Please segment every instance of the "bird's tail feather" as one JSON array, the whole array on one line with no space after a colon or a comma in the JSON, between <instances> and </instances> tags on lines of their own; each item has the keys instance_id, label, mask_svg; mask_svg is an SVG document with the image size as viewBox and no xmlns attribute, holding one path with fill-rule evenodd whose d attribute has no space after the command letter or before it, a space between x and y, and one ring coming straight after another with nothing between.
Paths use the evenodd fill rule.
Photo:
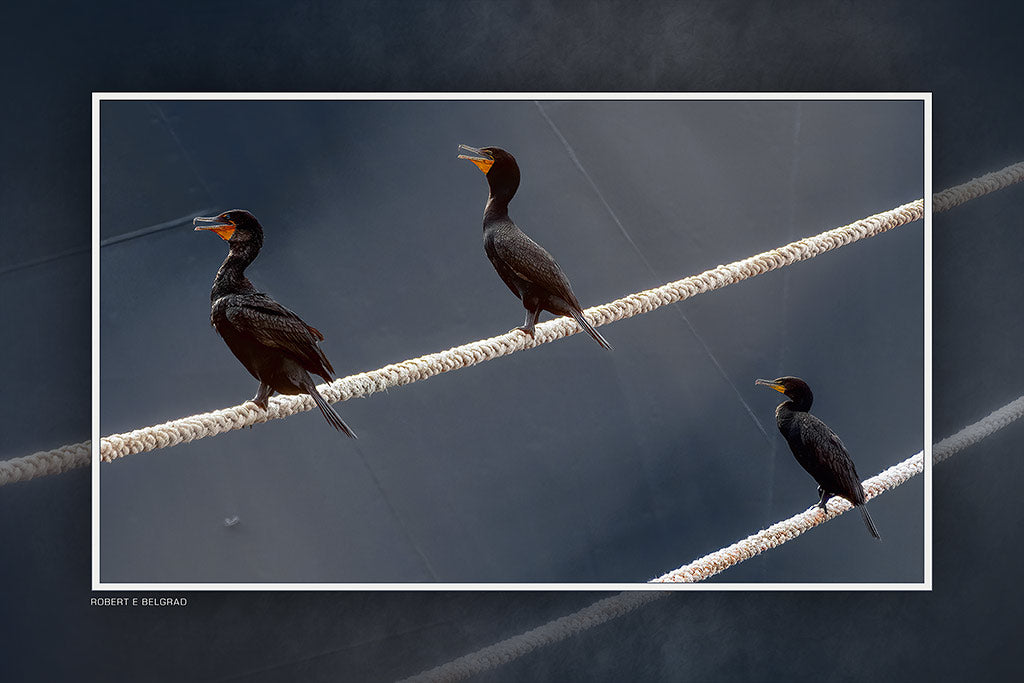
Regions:
<instances>
[{"instance_id":1,"label":"bird's tail feather","mask_svg":"<svg viewBox=\"0 0 1024 683\"><path fill-rule=\"evenodd\" d=\"M857 506L860 510L865 524L868 530L873 537L879 540L881 540L879 533L865 505L862 504Z\"/></svg>"},{"instance_id":2,"label":"bird's tail feather","mask_svg":"<svg viewBox=\"0 0 1024 683\"><path fill-rule=\"evenodd\" d=\"M320 394L314 386L311 386L309 393L317 405L327 422L336 429L344 433L351 438L357 438L356 435L348 426L333 408Z\"/></svg>"},{"instance_id":3,"label":"bird's tail feather","mask_svg":"<svg viewBox=\"0 0 1024 683\"><path fill-rule=\"evenodd\" d=\"M604 338L586 319L582 312L573 310L572 315L579 325L585 331L603 348L608 350L612 350L611 346Z\"/></svg>"}]
</instances>

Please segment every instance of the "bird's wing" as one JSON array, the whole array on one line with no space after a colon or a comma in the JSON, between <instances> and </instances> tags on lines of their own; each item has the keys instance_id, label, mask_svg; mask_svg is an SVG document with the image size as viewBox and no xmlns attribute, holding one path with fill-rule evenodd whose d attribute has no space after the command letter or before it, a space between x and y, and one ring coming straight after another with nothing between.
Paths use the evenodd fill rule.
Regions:
<instances>
[{"instance_id":1,"label":"bird's wing","mask_svg":"<svg viewBox=\"0 0 1024 683\"><path fill-rule=\"evenodd\" d=\"M564 299L579 309L579 305L572 291L568 279L549 252L520 231L521 239L510 240L496 239L492 242L493 254L492 258L497 266L504 266L520 278L549 292Z\"/></svg>"},{"instance_id":2,"label":"bird's wing","mask_svg":"<svg viewBox=\"0 0 1024 683\"><path fill-rule=\"evenodd\" d=\"M227 308L226 315L228 322L239 332L249 336L264 346L283 350L303 361L309 371L324 375L319 366L331 373L333 369L316 342L324 340L323 334L315 328L307 324L296 314L263 293L246 296L245 300Z\"/></svg>"},{"instance_id":3,"label":"bird's wing","mask_svg":"<svg viewBox=\"0 0 1024 683\"><path fill-rule=\"evenodd\" d=\"M814 465L820 470L814 475L816 480L829 482L833 493L852 494L859 490L860 482L851 458L845 446L837 434L822 421L812 415L808 415L806 420L802 421L801 428L806 443L812 444L818 458Z\"/></svg>"}]
</instances>

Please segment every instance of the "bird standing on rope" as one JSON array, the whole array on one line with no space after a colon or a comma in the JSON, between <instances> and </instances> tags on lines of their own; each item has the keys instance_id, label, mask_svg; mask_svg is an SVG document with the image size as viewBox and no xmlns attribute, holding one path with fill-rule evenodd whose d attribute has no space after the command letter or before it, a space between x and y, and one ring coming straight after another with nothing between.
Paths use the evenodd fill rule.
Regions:
<instances>
[{"instance_id":1,"label":"bird standing on rope","mask_svg":"<svg viewBox=\"0 0 1024 683\"><path fill-rule=\"evenodd\" d=\"M255 288L244 274L245 269L258 257L263 241L263 230L257 219L248 211L235 209L213 217L198 217L194 219L195 230L211 230L229 243L229 254L218 271L211 292L211 322L234 355L260 383L257 393L251 400L266 411L269 398L275 391L286 395L309 394L329 424L355 439L355 434L317 390L310 373L318 375L328 382L332 380L333 367L317 344L325 338L320 331L304 322L294 313Z\"/></svg>"},{"instance_id":2,"label":"bird standing on rope","mask_svg":"<svg viewBox=\"0 0 1024 683\"><path fill-rule=\"evenodd\" d=\"M861 511L866 527L873 537L880 540L880 536L866 507L866 497L854 464L839 437L821 420L808 412L812 404L813 395L807 383L796 377L787 376L772 380L757 379L755 384L767 386L783 394L789 399L776 407L776 415L778 428L786 440L796 460L817 481L820 498L818 506L827 513L827 502L830 497L837 495L847 499Z\"/></svg>"},{"instance_id":3,"label":"bird standing on rope","mask_svg":"<svg viewBox=\"0 0 1024 683\"><path fill-rule=\"evenodd\" d=\"M485 173L489 187L489 195L485 209L483 227L485 252L503 281L522 302L527 311L524 325L518 328L533 338L535 325L542 310L561 316L570 316L603 348L611 350L611 346L587 320L566 276L550 254L521 231L509 217L508 206L520 184L520 170L513 156L503 149L492 147L478 149L464 145L459 146L470 155L459 154L459 158L471 161Z\"/></svg>"}]
</instances>

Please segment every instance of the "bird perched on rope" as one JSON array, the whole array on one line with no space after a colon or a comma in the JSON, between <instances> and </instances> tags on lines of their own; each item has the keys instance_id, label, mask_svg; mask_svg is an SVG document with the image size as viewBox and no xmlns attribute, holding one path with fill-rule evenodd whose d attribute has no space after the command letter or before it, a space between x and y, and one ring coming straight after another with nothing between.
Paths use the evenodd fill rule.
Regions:
<instances>
[{"instance_id":1,"label":"bird perched on rope","mask_svg":"<svg viewBox=\"0 0 1024 683\"><path fill-rule=\"evenodd\" d=\"M796 460L817 481L820 499L818 506L827 513L827 502L830 497L837 495L845 498L860 510L866 527L873 537L880 540L880 536L866 507L866 497L854 464L841 440L823 421L808 412L812 404L813 394L805 381L797 377L787 376L772 380L757 379L755 384L766 386L784 394L789 399L776 407L776 416L778 428L786 440Z\"/></svg>"},{"instance_id":2,"label":"bird perched on rope","mask_svg":"<svg viewBox=\"0 0 1024 683\"><path fill-rule=\"evenodd\" d=\"M211 230L229 243L229 252L216 275L211 292L211 323L235 356L260 383L257 393L251 400L263 410L267 409L269 397L275 392L288 395L309 394L329 424L353 438L357 437L318 391L310 375L318 375L328 382L332 380L333 367L317 343L325 338L320 331L304 322L294 313L255 288L243 272L257 258L263 243L263 228L249 211L234 209L213 217L198 217L194 219L195 230Z\"/></svg>"},{"instance_id":3,"label":"bird perched on rope","mask_svg":"<svg viewBox=\"0 0 1024 683\"><path fill-rule=\"evenodd\" d=\"M611 350L611 346L587 320L566 276L549 252L540 246L519 229L509 216L507 207L520 185L520 170L514 157L506 151L497 147L475 148L460 144L460 149L470 154L460 154L458 158L472 161L486 176L489 187L489 194L484 214L483 231L485 252L502 280L522 302L527 311L524 325L518 328L533 338L535 325L542 310L561 316L570 316L603 348Z\"/></svg>"}]
</instances>

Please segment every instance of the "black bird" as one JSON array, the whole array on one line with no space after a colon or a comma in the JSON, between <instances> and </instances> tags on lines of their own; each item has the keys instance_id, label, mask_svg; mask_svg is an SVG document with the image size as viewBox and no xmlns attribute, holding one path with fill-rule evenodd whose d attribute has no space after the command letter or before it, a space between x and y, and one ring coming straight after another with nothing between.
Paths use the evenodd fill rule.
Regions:
<instances>
[{"instance_id":1,"label":"black bird","mask_svg":"<svg viewBox=\"0 0 1024 683\"><path fill-rule=\"evenodd\" d=\"M549 252L536 243L517 227L508 215L508 204L517 191L520 181L520 170L513 156L503 149L492 147L478 149L461 144L459 148L471 154L458 157L473 162L485 173L489 187L489 195L484 214L483 231L485 252L501 278L514 294L521 299L527 312L524 325L518 328L533 338L535 325L542 310L546 310L558 316L572 316L582 328L602 347L610 350L611 346L587 320L566 276Z\"/></svg>"},{"instance_id":2,"label":"black bird","mask_svg":"<svg viewBox=\"0 0 1024 683\"><path fill-rule=\"evenodd\" d=\"M783 394L789 399L777 406L776 413L778 428L786 440L796 460L817 481L820 498L818 506L827 513L827 500L835 494L844 498L860 509L866 526L873 537L881 538L867 509L865 493L853 462L839 437L821 420L808 412L812 404L813 395L807 383L796 377L787 376L772 380L757 379L755 384L767 386Z\"/></svg>"},{"instance_id":3,"label":"black bird","mask_svg":"<svg viewBox=\"0 0 1024 683\"><path fill-rule=\"evenodd\" d=\"M269 398L275 391L287 395L307 394L311 396L330 425L355 439L355 434L317 390L310 373L318 375L328 382L332 380L333 367L317 344L325 338L320 331L304 322L294 313L255 288L244 274L245 269L257 258L263 243L263 227L249 211L235 209L213 217L198 217L194 219L195 230L212 230L229 244L229 253L216 275L211 292L211 323L235 356L260 383L257 393L251 400L265 411Z\"/></svg>"}]
</instances>

